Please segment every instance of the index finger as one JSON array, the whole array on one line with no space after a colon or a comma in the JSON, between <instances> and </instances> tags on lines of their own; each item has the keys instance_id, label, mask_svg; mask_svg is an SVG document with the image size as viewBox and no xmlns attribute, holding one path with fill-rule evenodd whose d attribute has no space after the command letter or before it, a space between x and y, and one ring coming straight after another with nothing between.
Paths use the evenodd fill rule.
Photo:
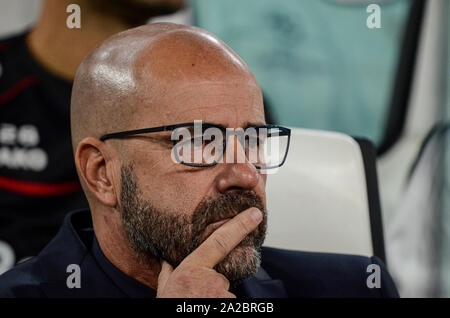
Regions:
<instances>
[{"instance_id":1,"label":"index finger","mask_svg":"<svg viewBox=\"0 0 450 318\"><path fill-rule=\"evenodd\" d=\"M196 265L211 268L215 266L229 254L244 238L254 230L255 230L263 218L262 212L256 208L250 208L240 213L213 232L201 245L183 260L182 264Z\"/></svg>"}]
</instances>

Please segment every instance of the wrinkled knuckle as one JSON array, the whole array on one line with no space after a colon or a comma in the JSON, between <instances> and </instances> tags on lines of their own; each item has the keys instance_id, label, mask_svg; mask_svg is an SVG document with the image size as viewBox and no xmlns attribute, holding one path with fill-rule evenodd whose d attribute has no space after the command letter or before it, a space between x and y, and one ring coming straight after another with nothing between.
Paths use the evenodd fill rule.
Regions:
<instances>
[{"instance_id":1,"label":"wrinkled knuckle","mask_svg":"<svg viewBox=\"0 0 450 318\"><path fill-rule=\"evenodd\" d=\"M251 231L251 225L249 223L242 219L239 219L238 222L239 226L242 230L243 232L247 232L246 233Z\"/></svg>"},{"instance_id":2,"label":"wrinkled knuckle","mask_svg":"<svg viewBox=\"0 0 450 318\"><path fill-rule=\"evenodd\" d=\"M228 243L229 239L228 235L227 235L223 233L215 233L217 234L213 237L213 241L215 246L219 251L220 253L224 254L228 254Z\"/></svg>"},{"instance_id":3,"label":"wrinkled knuckle","mask_svg":"<svg viewBox=\"0 0 450 318\"><path fill-rule=\"evenodd\" d=\"M191 271L187 270L182 272L181 272L177 275L176 280L177 284L185 287L189 285L191 281L193 276Z\"/></svg>"}]
</instances>

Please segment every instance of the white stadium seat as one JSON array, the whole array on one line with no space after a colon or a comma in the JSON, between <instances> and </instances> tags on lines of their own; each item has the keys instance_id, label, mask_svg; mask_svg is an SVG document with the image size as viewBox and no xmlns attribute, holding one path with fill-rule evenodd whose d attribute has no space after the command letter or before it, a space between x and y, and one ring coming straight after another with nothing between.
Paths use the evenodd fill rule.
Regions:
<instances>
[{"instance_id":1,"label":"white stadium seat","mask_svg":"<svg viewBox=\"0 0 450 318\"><path fill-rule=\"evenodd\" d=\"M266 192L268 208L268 231L265 243L266 246L297 250L351 254L371 256L376 255L385 261L381 215L375 166L375 151L370 142L353 138L340 133L292 128L291 142L286 162L275 174L268 175Z\"/></svg>"}]
</instances>

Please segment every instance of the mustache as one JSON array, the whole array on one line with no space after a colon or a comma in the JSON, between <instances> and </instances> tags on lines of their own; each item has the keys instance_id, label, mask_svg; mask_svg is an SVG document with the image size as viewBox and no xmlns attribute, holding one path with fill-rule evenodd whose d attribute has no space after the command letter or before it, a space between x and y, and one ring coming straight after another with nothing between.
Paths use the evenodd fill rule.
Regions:
<instances>
[{"instance_id":1,"label":"mustache","mask_svg":"<svg viewBox=\"0 0 450 318\"><path fill-rule=\"evenodd\" d=\"M249 191L243 192L233 192L222 194L216 198L211 198L203 200L197 207L193 213L192 218L192 224L200 230L204 229L209 224L228 218L232 218L251 207L256 207L262 212L264 217L266 213L262 199L254 193Z\"/></svg>"}]
</instances>

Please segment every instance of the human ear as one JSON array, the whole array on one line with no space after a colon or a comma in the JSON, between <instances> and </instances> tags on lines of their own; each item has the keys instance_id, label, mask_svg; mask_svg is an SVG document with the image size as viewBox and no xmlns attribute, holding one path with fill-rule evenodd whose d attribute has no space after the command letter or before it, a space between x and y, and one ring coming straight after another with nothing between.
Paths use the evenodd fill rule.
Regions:
<instances>
[{"instance_id":1,"label":"human ear","mask_svg":"<svg viewBox=\"0 0 450 318\"><path fill-rule=\"evenodd\" d=\"M107 206L114 207L118 204L117 200L116 191L113 180L113 166L111 160L109 160L108 152L102 141L92 137L87 137L78 144L75 156L75 162L81 178L91 195L95 196L100 202Z\"/></svg>"}]
</instances>

